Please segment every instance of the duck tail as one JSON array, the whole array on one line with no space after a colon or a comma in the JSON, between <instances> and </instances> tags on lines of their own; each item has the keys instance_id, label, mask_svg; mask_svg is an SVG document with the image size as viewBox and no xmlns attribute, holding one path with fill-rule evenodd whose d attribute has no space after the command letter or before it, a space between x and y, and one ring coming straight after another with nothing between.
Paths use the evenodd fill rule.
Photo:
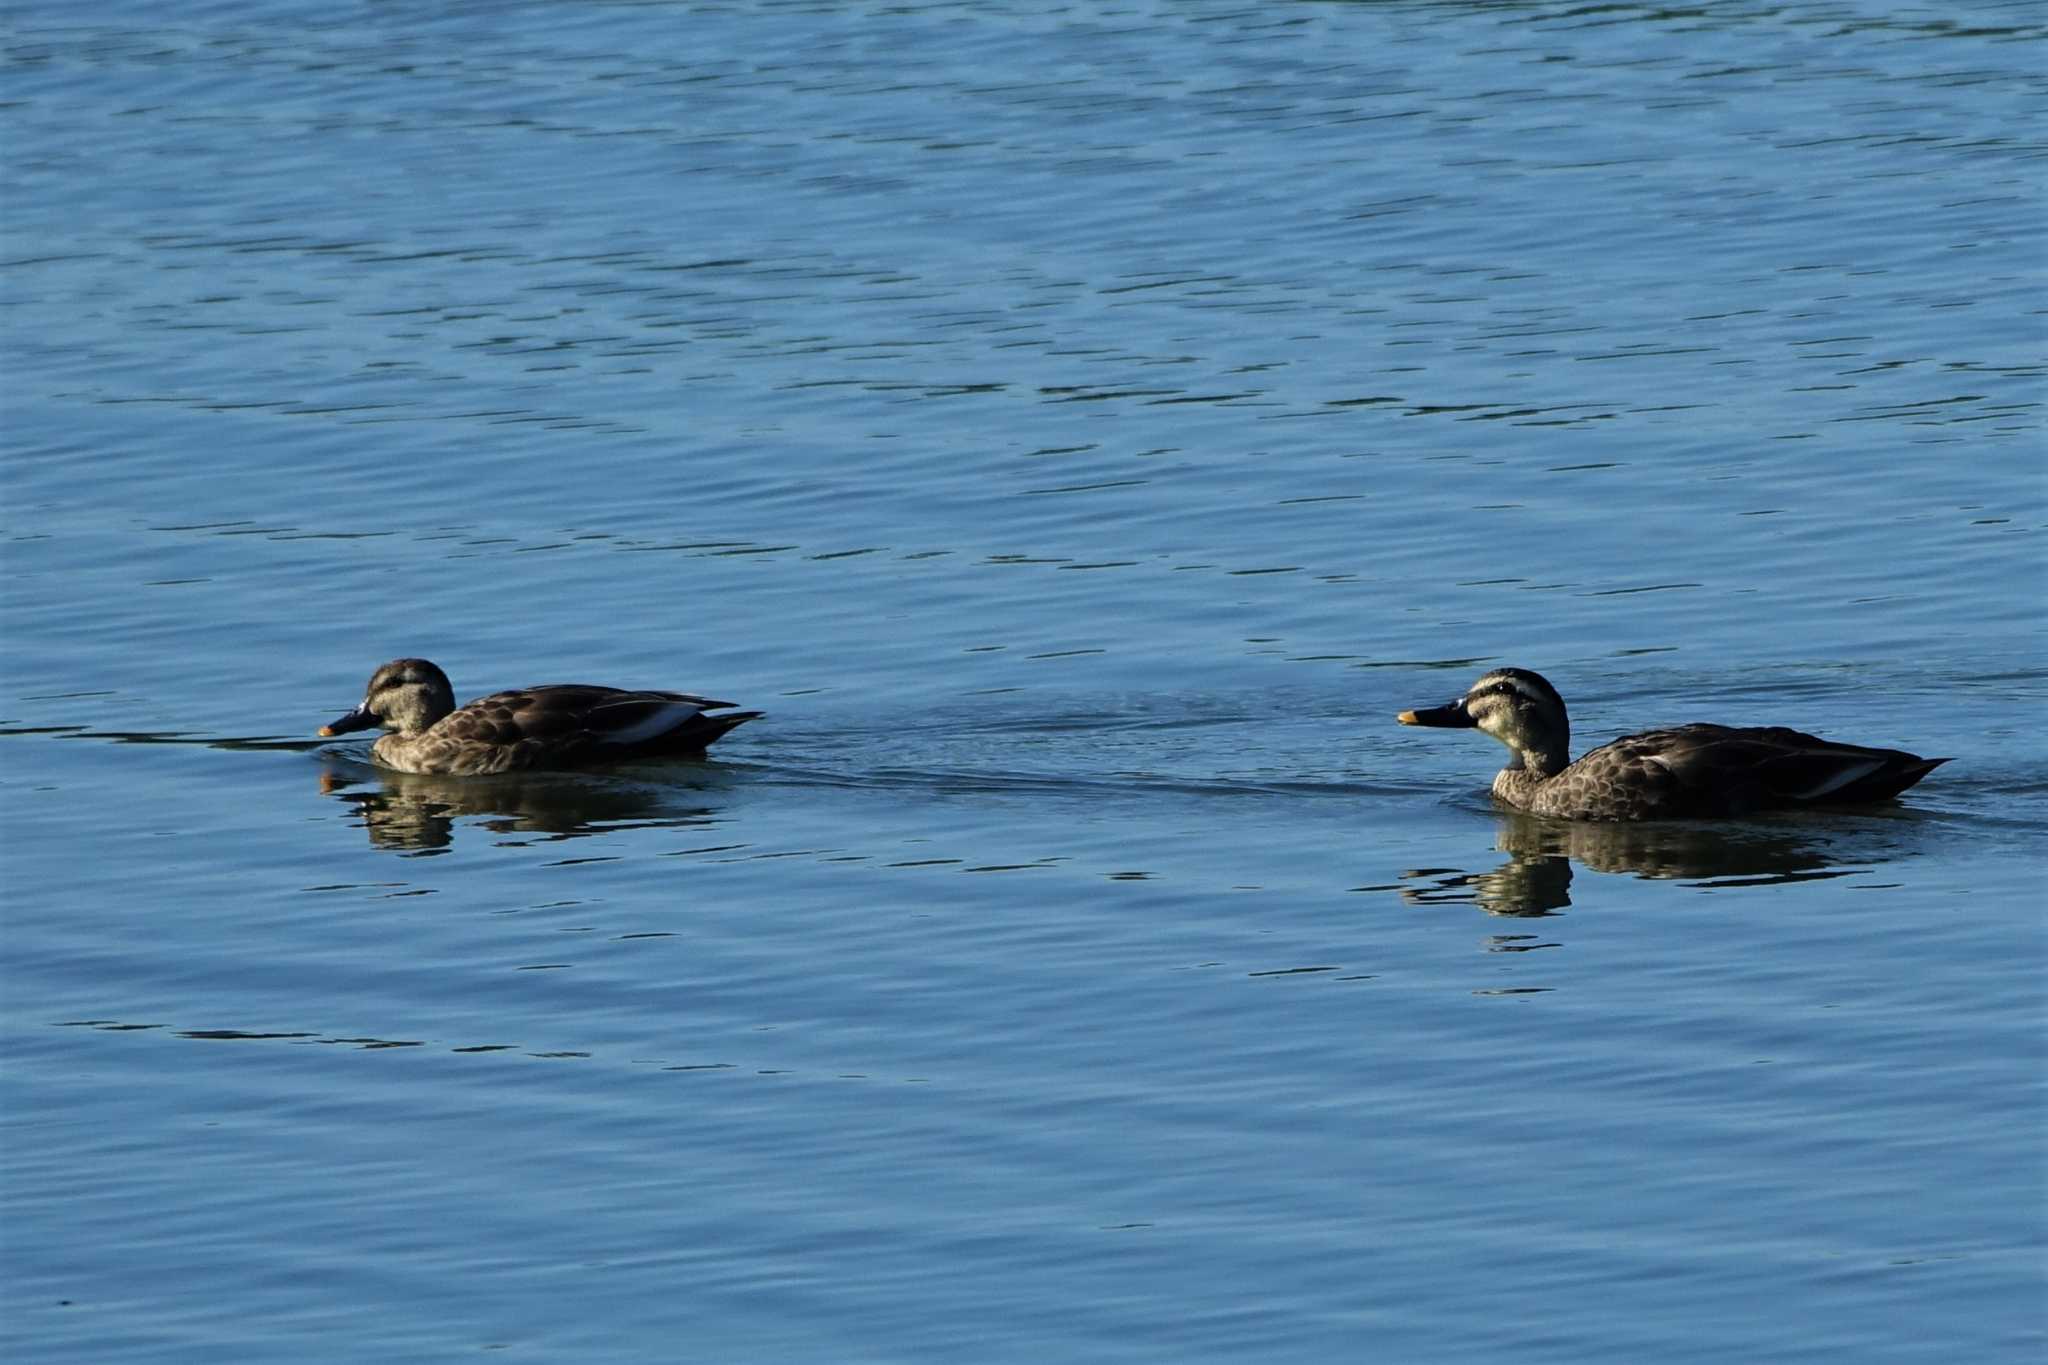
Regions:
<instances>
[{"instance_id":1,"label":"duck tail","mask_svg":"<svg viewBox=\"0 0 2048 1365\"><path fill-rule=\"evenodd\" d=\"M757 710L715 713L699 713L675 733L673 748L682 751L701 751L736 727L765 713Z\"/></svg>"},{"instance_id":2,"label":"duck tail","mask_svg":"<svg viewBox=\"0 0 2048 1365\"><path fill-rule=\"evenodd\" d=\"M1830 795L1829 801L1849 803L1878 802L1893 798L1919 782L1940 765L1951 760L1947 757L1925 759L1902 753L1893 761L1882 765L1867 775Z\"/></svg>"}]
</instances>

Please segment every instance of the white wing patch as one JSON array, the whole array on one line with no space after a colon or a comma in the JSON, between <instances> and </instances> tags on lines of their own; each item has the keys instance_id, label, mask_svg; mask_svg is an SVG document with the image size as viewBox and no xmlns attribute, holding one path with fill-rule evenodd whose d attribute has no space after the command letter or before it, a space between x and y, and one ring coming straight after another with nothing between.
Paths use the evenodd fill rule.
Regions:
<instances>
[{"instance_id":1,"label":"white wing patch","mask_svg":"<svg viewBox=\"0 0 2048 1365\"><path fill-rule=\"evenodd\" d=\"M1816 800L1863 779L1883 766L1882 759L1874 759L1863 762L1845 765L1836 769L1809 789L1788 794L1802 800Z\"/></svg>"},{"instance_id":2,"label":"white wing patch","mask_svg":"<svg viewBox=\"0 0 2048 1365\"><path fill-rule=\"evenodd\" d=\"M701 706L677 700L652 709L643 719L627 727L605 731L596 737L600 743L615 745L632 745L649 741L678 727L703 710Z\"/></svg>"}]
</instances>

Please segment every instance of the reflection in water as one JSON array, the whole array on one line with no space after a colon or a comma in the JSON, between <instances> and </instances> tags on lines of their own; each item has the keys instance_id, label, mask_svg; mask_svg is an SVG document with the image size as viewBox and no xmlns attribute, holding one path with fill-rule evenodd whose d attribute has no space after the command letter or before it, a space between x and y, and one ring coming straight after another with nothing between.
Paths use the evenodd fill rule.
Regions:
<instances>
[{"instance_id":1,"label":"reflection in water","mask_svg":"<svg viewBox=\"0 0 2048 1365\"><path fill-rule=\"evenodd\" d=\"M1794 815L1736 822L1640 822L1594 823L1552 820L1516 812L1500 812L1495 847L1509 859L1491 870L1415 869L1403 874L1402 898L1412 904L1475 903L1489 913L1504 916L1545 916L1569 905L1574 862L1596 872L1662 880L1689 879L1717 887L1768 885L1846 876L1899 855L1895 832L1917 823L1906 813L1862 819L1837 815Z\"/></svg>"},{"instance_id":2,"label":"reflection in water","mask_svg":"<svg viewBox=\"0 0 2048 1365\"><path fill-rule=\"evenodd\" d=\"M1476 903L1493 915L1541 917L1571 904L1568 890L1572 876L1568 858L1559 855L1528 858L1517 857L1491 871L1475 873L1454 869L1413 869L1402 874L1403 880L1417 884L1400 887L1401 898L1409 904Z\"/></svg>"},{"instance_id":3,"label":"reflection in water","mask_svg":"<svg viewBox=\"0 0 2048 1365\"><path fill-rule=\"evenodd\" d=\"M716 807L705 802L705 792L719 782L720 771L701 763L661 764L662 781L621 773L530 773L456 778L329 764L321 774L322 791L354 806L374 847L419 852L443 852L453 843L457 821L467 819L494 835L528 834L556 840L600 834L623 826L684 828L718 823Z\"/></svg>"}]
</instances>

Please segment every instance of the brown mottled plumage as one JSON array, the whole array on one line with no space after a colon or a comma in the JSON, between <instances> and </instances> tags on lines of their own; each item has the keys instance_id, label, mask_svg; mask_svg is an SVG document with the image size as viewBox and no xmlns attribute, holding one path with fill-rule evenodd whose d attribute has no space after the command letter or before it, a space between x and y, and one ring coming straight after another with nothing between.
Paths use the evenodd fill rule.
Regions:
<instances>
[{"instance_id":1,"label":"brown mottled plumage","mask_svg":"<svg viewBox=\"0 0 2048 1365\"><path fill-rule=\"evenodd\" d=\"M1879 802L1898 795L1948 759L1926 759L1901 751L1837 743L1784 727L1740 728L1698 723L1625 736L1569 763L1569 722L1562 697L1540 674L1505 667L1485 674L1461 697L1442 707L1401 712L1396 719L1407 725L1480 729L1508 747L1515 757L1494 779L1492 791L1504 804L1536 814L1583 820L1628 820L1736 816L1759 810Z\"/></svg>"},{"instance_id":2,"label":"brown mottled plumage","mask_svg":"<svg viewBox=\"0 0 2048 1365\"><path fill-rule=\"evenodd\" d=\"M379 726L388 731L372 745L372 757L384 766L408 773L478 775L535 769L575 768L635 758L698 754L727 731L761 714L757 711L707 712L735 704L676 692L624 690L587 684L554 684L494 693L457 708L449 681L441 669L424 659L406 658L383 665L372 677L361 705L318 731L326 737Z\"/></svg>"}]
</instances>

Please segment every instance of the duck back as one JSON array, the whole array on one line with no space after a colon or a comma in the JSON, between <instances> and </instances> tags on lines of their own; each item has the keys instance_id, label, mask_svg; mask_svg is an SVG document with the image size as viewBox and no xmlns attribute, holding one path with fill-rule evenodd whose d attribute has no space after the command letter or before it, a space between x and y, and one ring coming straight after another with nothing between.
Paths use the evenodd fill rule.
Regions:
<instances>
[{"instance_id":1,"label":"duck back","mask_svg":"<svg viewBox=\"0 0 2048 1365\"><path fill-rule=\"evenodd\" d=\"M1725 817L1766 810L1871 803L1890 799L1922 779L1946 758L1925 759L1907 752L1839 743L1785 727L1735 727L1697 723L1625 736L1595 750L1539 786L1529 807L1535 812L1584 819L1624 819Z\"/></svg>"}]
</instances>

